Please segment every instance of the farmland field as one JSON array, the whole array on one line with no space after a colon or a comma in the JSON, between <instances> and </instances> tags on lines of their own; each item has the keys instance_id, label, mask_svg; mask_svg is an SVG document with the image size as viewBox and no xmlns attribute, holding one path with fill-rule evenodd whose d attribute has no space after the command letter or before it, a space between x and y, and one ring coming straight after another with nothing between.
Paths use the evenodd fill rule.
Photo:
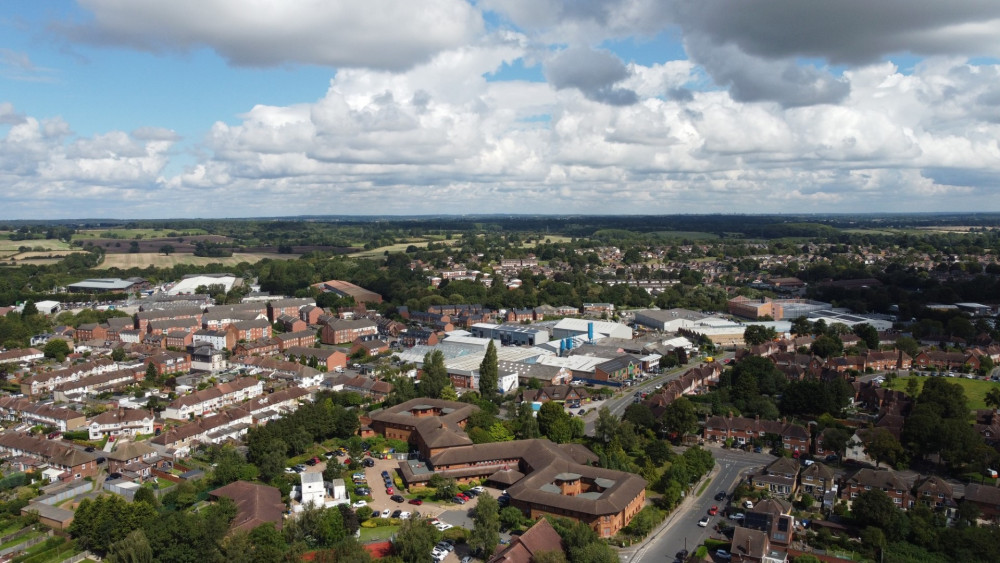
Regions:
<instances>
[{"instance_id":1,"label":"farmland field","mask_svg":"<svg viewBox=\"0 0 1000 563\"><path fill-rule=\"evenodd\" d=\"M720 238L717 234L705 232L691 231L656 231L654 234L664 238L700 240L712 240Z\"/></svg>"},{"instance_id":2,"label":"farmland field","mask_svg":"<svg viewBox=\"0 0 1000 563\"><path fill-rule=\"evenodd\" d=\"M168 256L158 253L130 253L128 254L107 254L104 261L97 269L103 269L118 268L123 269L153 266L163 268L172 267L179 264L206 265L212 263L220 263L226 266L234 266L242 262L255 263L266 258L282 260L298 259L299 255L293 254L263 253L235 253L230 257L200 257L189 254L172 254Z\"/></svg>"},{"instance_id":3,"label":"farmland field","mask_svg":"<svg viewBox=\"0 0 1000 563\"><path fill-rule=\"evenodd\" d=\"M428 240L424 238L416 239L410 239L409 241L388 246L381 247L369 250L364 250L346 255L352 258L381 258L387 252L391 253L404 252L410 246L414 246L418 248L425 248L430 242L434 242L449 245L455 244L460 239L457 237L452 240Z\"/></svg>"},{"instance_id":4,"label":"farmland field","mask_svg":"<svg viewBox=\"0 0 1000 563\"><path fill-rule=\"evenodd\" d=\"M10 240L6 238L0 238L0 253L7 252L17 252L20 247L39 248L47 250L70 250L71 246L63 241L54 239L42 240Z\"/></svg>"},{"instance_id":5,"label":"farmland field","mask_svg":"<svg viewBox=\"0 0 1000 563\"><path fill-rule=\"evenodd\" d=\"M166 238L169 233L176 233L174 236L186 237L207 234L203 229L152 229L148 228L144 229L108 228L104 229L81 230L73 235L73 240L87 240L103 238L110 238L105 235L112 233L122 240L132 240L141 235L144 238Z\"/></svg>"}]
</instances>

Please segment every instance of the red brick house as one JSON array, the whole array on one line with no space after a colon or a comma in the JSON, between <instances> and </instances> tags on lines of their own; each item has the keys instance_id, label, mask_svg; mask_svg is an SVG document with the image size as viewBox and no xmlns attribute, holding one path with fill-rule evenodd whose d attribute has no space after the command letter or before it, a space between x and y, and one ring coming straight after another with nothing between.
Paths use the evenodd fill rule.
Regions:
<instances>
[{"instance_id":1,"label":"red brick house","mask_svg":"<svg viewBox=\"0 0 1000 563\"><path fill-rule=\"evenodd\" d=\"M902 477L894 471L885 469L881 470L862 468L842 480L839 495L841 499L850 502L861 493L875 489L880 489L892 499L897 508L907 509L913 505L913 499L910 493L910 487Z\"/></svg>"},{"instance_id":2,"label":"red brick house","mask_svg":"<svg viewBox=\"0 0 1000 563\"><path fill-rule=\"evenodd\" d=\"M251 320L232 324L236 331L238 340L247 341L251 341L266 338L271 338L272 334L271 325L267 320L261 319Z\"/></svg>"},{"instance_id":3,"label":"red brick house","mask_svg":"<svg viewBox=\"0 0 1000 563\"><path fill-rule=\"evenodd\" d=\"M321 343L335 345L339 344L353 343L357 338L370 335L376 335L378 332L378 325L373 321L366 319L352 321L336 319L327 322L323 327L321 333Z\"/></svg>"},{"instance_id":4,"label":"red brick house","mask_svg":"<svg viewBox=\"0 0 1000 563\"><path fill-rule=\"evenodd\" d=\"M389 351L390 347L388 341L377 338L357 338L352 344L350 351L352 355L362 352L367 356L375 356Z\"/></svg>"},{"instance_id":5,"label":"red brick house","mask_svg":"<svg viewBox=\"0 0 1000 563\"><path fill-rule=\"evenodd\" d=\"M251 341L238 343L233 346L233 356L236 357L257 355L260 356L268 356L280 352L280 345L277 339L269 338L262 338Z\"/></svg>"},{"instance_id":6,"label":"red brick house","mask_svg":"<svg viewBox=\"0 0 1000 563\"><path fill-rule=\"evenodd\" d=\"M297 359L304 357L309 358L316 358L320 367L328 371L332 371L336 368L341 368L346 367L348 358L342 351L336 350L297 346L293 346L283 350L286 358L293 356Z\"/></svg>"},{"instance_id":7,"label":"red brick house","mask_svg":"<svg viewBox=\"0 0 1000 563\"><path fill-rule=\"evenodd\" d=\"M980 360L976 355L957 352L946 352L934 350L930 351L920 351L913 359L913 365L921 369L931 368L934 369L957 369L967 364L973 369L978 369L980 366Z\"/></svg>"},{"instance_id":8,"label":"red brick house","mask_svg":"<svg viewBox=\"0 0 1000 563\"><path fill-rule=\"evenodd\" d=\"M144 364L147 366L151 364L155 366L159 375L170 374L185 374L191 371L191 360L189 354L178 352L166 351L145 359Z\"/></svg>"},{"instance_id":9,"label":"red brick house","mask_svg":"<svg viewBox=\"0 0 1000 563\"><path fill-rule=\"evenodd\" d=\"M278 317L275 322L281 325L283 330L286 332L294 332L303 331L308 328L308 324L297 316L287 315L289 314L283 314Z\"/></svg>"},{"instance_id":10,"label":"red brick house","mask_svg":"<svg viewBox=\"0 0 1000 563\"><path fill-rule=\"evenodd\" d=\"M299 309L299 318L309 325L315 325L319 323L319 317L326 312L320 307L313 305L307 305Z\"/></svg>"},{"instance_id":11,"label":"red brick house","mask_svg":"<svg viewBox=\"0 0 1000 563\"><path fill-rule=\"evenodd\" d=\"M75 339L79 342L98 340L102 341L107 340L107 330L105 326L95 323L90 323L86 324L83 324L76 328Z\"/></svg>"},{"instance_id":12,"label":"red brick house","mask_svg":"<svg viewBox=\"0 0 1000 563\"><path fill-rule=\"evenodd\" d=\"M788 423L784 418L780 421L762 421L757 417L753 419L742 417L733 417L731 412L728 417L720 416L712 416L707 418L704 432L704 440L723 442L731 438L735 443L741 445L750 443L755 440L765 440L769 434L780 440L782 448L790 451L808 452L810 444L810 434L808 429L799 425Z\"/></svg>"},{"instance_id":13,"label":"red brick house","mask_svg":"<svg viewBox=\"0 0 1000 563\"><path fill-rule=\"evenodd\" d=\"M291 347L312 347L316 342L316 331L312 329L306 329L301 331L291 332L275 335L274 339L278 342L280 350L284 351Z\"/></svg>"}]
</instances>

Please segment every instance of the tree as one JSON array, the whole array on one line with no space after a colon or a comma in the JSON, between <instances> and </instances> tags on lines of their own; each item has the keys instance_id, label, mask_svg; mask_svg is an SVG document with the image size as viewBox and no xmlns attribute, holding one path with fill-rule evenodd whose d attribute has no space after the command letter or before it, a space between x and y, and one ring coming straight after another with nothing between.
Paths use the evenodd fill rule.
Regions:
<instances>
[{"instance_id":1,"label":"tree","mask_svg":"<svg viewBox=\"0 0 1000 563\"><path fill-rule=\"evenodd\" d=\"M136 529L120 540L114 543L109 547L107 556L103 560L112 563L152 563L154 560L153 553L145 534L141 529Z\"/></svg>"},{"instance_id":2,"label":"tree","mask_svg":"<svg viewBox=\"0 0 1000 563\"><path fill-rule=\"evenodd\" d=\"M687 397L681 396L666 406L663 413L662 420L664 429L670 433L680 436L690 431L698 425L698 418L694 405Z\"/></svg>"},{"instance_id":3,"label":"tree","mask_svg":"<svg viewBox=\"0 0 1000 563\"><path fill-rule=\"evenodd\" d=\"M885 531L892 528L899 513L892 500L886 493L879 489L875 488L860 493L852 502L851 511L860 526L875 526Z\"/></svg>"},{"instance_id":4,"label":"tree","mask_svg":"<svg viewBox=\"0 0 1000 563\"><path fill-rule=\"evenodd\" d=\"M853 333L863 341L868 349L878 350L880 341L878 331L871 325L867 323L861 323L853 327Z\"/></svg>"},{"instance_id":5,"label":"tree","mask_svg":"<svg viewBox=\"0 0 1000 563\"><path fill-rule=\"evenodd\" d=\"M459 397L455 388L451 385L447 385L441 390L440 397L442 400L457 401Z\"/></svg>"},{"instance_id":6,"label":"tree","mask_svg":"<svg viewBox=\"0 0 1000 563\"><path fill-rule=\"evenodd\" d=\"M753 324L746 327L744 334L744 342L749 346L759 345L769 341L774 340L777 336L775 329L770 327L766 327L762 325Z\"/></svg>"},{"instance_id":7,"label":"tree","mask_svg":"<svg viewBox=\"0 0 1000 563\"><path fill-rule=\"evenodd\" d=\"M488 493L483 493L478 498L473 517L473 527L469 539L469 545L482 549L484 553L493 553L500 540L499 533L500 528L499 509L497 501Z\"/></svg>"},{"instance_id":8,"label":"tree","mask_svg":"<svg viewBox=\"0 0 1000 563\"><path fill-rule=\"evenodd\" d=\"M397 533L393 548L394 553L407 563L432 563L431 551L437 542L437 531L430 525L429 521L422 519L409 519L404 521Z\"/></svg>"},{"instance_id":9,"label":"tree","mask_svg":"<svg viewBox=\"0 0 1000 563\"><path fill-rule=\"evenodd\" d=\"M656 423L655 417L649 407L642 403L633 403L627 406L622 419L630 422L639 428L652 429Z\"/></svg>"},{"instance_id":10,"label":"tree","mask_svg":"<svg viewBox=\"0 0 1000 563\"><path fill-rule=\"evenodd\" d=\"M120 346L113 349L112 352L111 357L115 362L119 362L123 361L127 358L127 354L124 349L125 348Z\"/></svg>"},{"instance_id":11,"label":"tree","mask_svg":"<svg viewBox=\"0 0 1000 563\"><path fill-rule=\"evenodd\" d=\"M804 316L800 316L792 320L791 333L800 336L808 335L812 333L812 323Z\"/></svg>"},{"instance_id":12,"label":"tree","mask_svg":"<svg viewBox=\"0 0 1000 563\"><path fill-rule=\"evenodd\" d=\"M151 361L147 366L145 376L145 380L149 382L153 382L159 377L159 373L156 365Z\"/></svg>"},{"instance_id":13,"label":"tree","mask_svg":"<svg viewBox=\"0 0 1000 563\"><path fill-rule=\"evenodd\" d=\"M620 421L606 406L602 406L598 412L598 418L595 424L595 437L605 443L610 442L611 438L616 434Z\"/></svg>"},{"instance_id":14,"label":"tree","mask_svg":"<svg viewBox=\"0 0 1000 563\"><path fill-rule=\"evenodd\" d=\"M172 245L167 244L160 247L159 252L164 254L164 255L168 256L172 253L175 252L175 247Z\"/></svg>"},{"instance_id":15,"label":"tree","mask_svg":"<svg viewBox=\"0 0 1000 563\"><path fill-rule=\"evenodd\" d=\"M839 337L833 337L824 334L815 339L811 346L811 351L816 355L822 358L836 357L843 354L843 344Z\"/></svg>"},{"instance_id":16,"label":"tree","mask_svg":"<svg viewBox=\"0 0 1000 563\"><path fill-rule=\"evenodd\" d=\"M499 511L499 518L502 528L508 530L520 528L525 519L520 509L511 506L507 506Z\"/></svg>"},{"instance_id":17,"label":"tree","mask_svg":"<svg viewBox=\"0 0 1000 563\"><path fill-rule=\"evenodd\" d=\"M61 338L53 338L46 343L43 350L45 357L57 359L56 361L61 362L65 361L66 357L72 350L68 342Z\"/></svg>"},{"instance_id":18,"label":"tree","mask_svg":"<svg viewBox=\"0 0 1000 563\"><path fill-rule=\"evenodd\" d=\"M993 408L995 410L1000 408L1000 388L996 387L991 387L987 393L984 399L986 405Z\"/></svg>"},{"instance_id":19,"label":"tree","mask_svg":"<svg viewBox=\"0 0 1000 563\"><path fill-rule=\"evenodd\" d=\"M421 396L432 398L440 398L442 390L450 384L450 379L447 374L447 370L444 363L444 354L439 350L435 350L426 354L423 361L423 372L420 380L419 389Z\"/></svg>"},{"instance_id":20,"label":"tree","mask_svg":"<svg viewBox=\"0 0 1000 563\"><path fill-rule=\"evenodd\" d=\"M480 375L479 382L479 388L481 396L487 400L492 401L498 396L498 361L497 352L492 339L488 343L486 353L480 365L479 370Z\"/></svg>"}]
</instances>

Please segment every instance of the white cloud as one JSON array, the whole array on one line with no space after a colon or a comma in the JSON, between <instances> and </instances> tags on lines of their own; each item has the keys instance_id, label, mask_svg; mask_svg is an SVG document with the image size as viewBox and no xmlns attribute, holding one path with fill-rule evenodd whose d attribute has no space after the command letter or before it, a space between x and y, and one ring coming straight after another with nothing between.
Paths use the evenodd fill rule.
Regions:
<instances>
[{"instance_id":1,"label":"white cloud","mask_svg":"<svg viewBox=\"0 0 1000 563\"><path fill-rule=\"evenodd\" d=\"M464 0L426 0L419 2L396 2L392 0L371 0L364 2L334 2L310 0L283 0L278 2L255 0L175 0L168 2L138 2L131 0L78 0L81 6L92 14L92 20L84 22L63 22L57 26L69 39L99 45L120 45L153 52L190 50L206 47L214 50L234 65L262 67L301 63L342 67L361 67L403 69L430 58L434 53L468 43L481 34L483 25L480 14Z\"/></svg>"}]
</instances>

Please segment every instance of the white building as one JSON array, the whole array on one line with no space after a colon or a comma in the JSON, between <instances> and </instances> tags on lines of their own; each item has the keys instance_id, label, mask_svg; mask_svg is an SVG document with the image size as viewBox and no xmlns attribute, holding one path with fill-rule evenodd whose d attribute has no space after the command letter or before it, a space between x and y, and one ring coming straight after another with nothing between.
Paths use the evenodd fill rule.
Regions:
<instances>
[{"instance_id":1,"label":"white building","mask_svg":"<svg viewBox=\"0 0 1000 563\"><path fill-rule=\"evenodd\" d=\"M322 472L304 472L300 474L301 486L301 504L306 505L312 504L315 507L321 507L325 505L326 495L326 489L324 483Z\"/></svg>"},{"instance_id":2,"label":"white building","mask_svg":"<svg viewBox=\"0 0 1000 563\"><path fill-rule=\"evenodd\" d=\"M566 338L585 336L589 338L592 333L594 340L607 337L620 338L626 340L632 340L632 329L624 324L612 322L570 318L564 318L555 324L552 329L552 338L556 340Z\"/></svg>"}]
</instances>

